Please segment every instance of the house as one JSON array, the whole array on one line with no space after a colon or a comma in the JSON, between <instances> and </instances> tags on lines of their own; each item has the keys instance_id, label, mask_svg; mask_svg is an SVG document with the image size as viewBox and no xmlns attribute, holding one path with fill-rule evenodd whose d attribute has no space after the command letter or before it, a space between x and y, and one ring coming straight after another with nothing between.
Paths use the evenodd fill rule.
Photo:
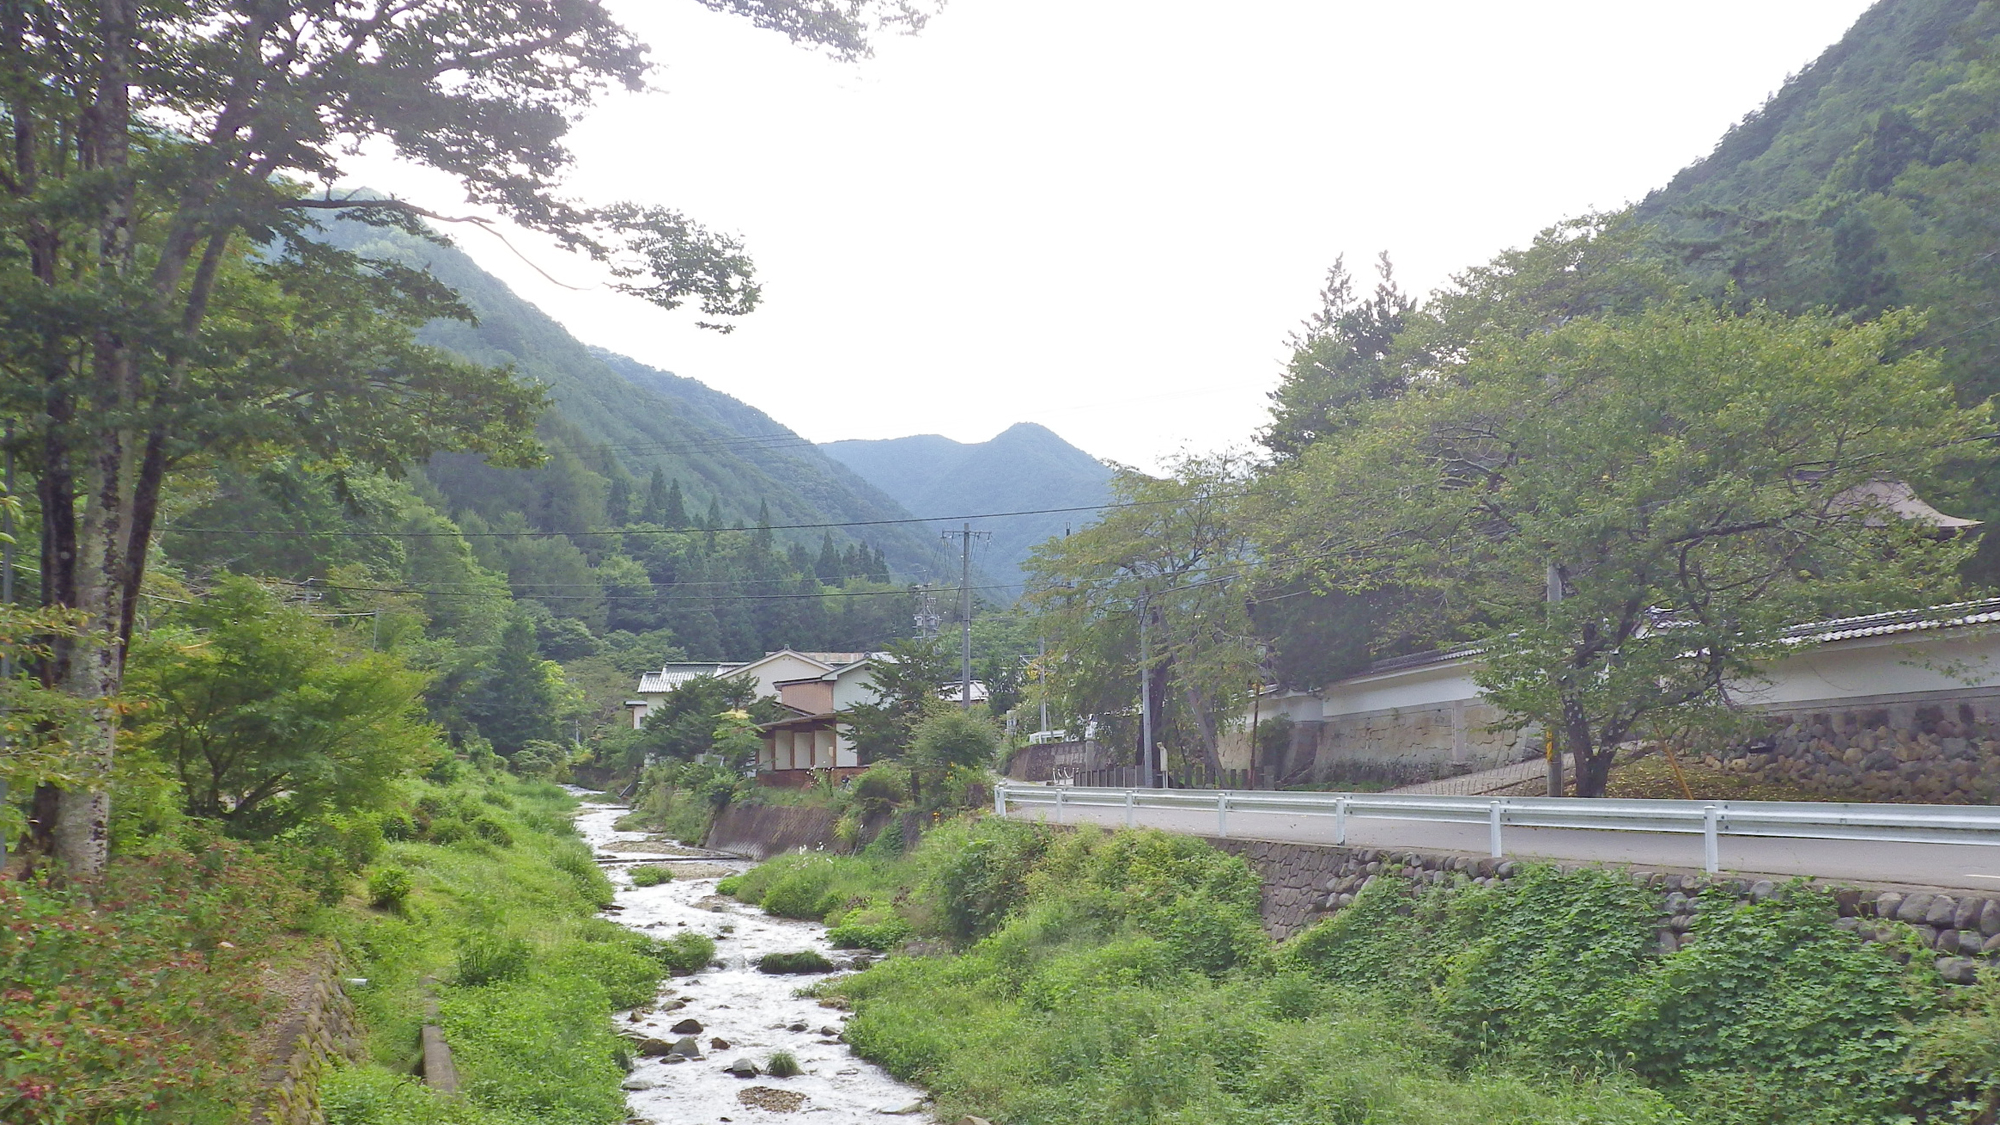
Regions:
<instances>
[{"instance_id":1,"label":"house","mask_svg":"<svg viewBox=\"0 0 2000 1125\"><path fill-rule=\"evenodd\" d=\"M803 652L787 648L766 654L757 660L744 662L679 662L666 664L657 672L643 673L634 698L625 701L633 729L639 729L646 718L667 694L696 676L734 677L747 676L755 682L755 695L780 697L779 684L815 678L863 659L871 654L834 652Z\"/></svg>"},{"instance_id":2,"label":"house","mask_svg":"<svg viewBox=\"0 0 2000 1125\"><path fill-rule=\"evenodd\" d=\"M830 770L836 779L854 775L865 769L839 715L857 705L875 702L873 664L884 657L878 654L857 654L857 658L816 675L776 682L777 699L795 714L763 726L765 743L758 760L759 779L764 784L789 787L802 786L811 782L814 770Z\"/></svg>"},{"instance_id":3,"label":"house","mask_svg":"<svg viewBox=\"0 0 2000 1125\"><path fill-rule=\"evenodd\" d=\"M793 786L808 784L815 769L832 770L839 777L861 772L859 757L838 716L840 712L875 699L871 667L882 655L860 652L806 652L786 648L747 662L676 662L643 675L634 698L625 701L635 730L669 693L696 676L745 677L753 682L755 695L775 697L792 714L763 727L764 745L757 762L758 773L768 785Z\"/></svg>"}]
</instances>

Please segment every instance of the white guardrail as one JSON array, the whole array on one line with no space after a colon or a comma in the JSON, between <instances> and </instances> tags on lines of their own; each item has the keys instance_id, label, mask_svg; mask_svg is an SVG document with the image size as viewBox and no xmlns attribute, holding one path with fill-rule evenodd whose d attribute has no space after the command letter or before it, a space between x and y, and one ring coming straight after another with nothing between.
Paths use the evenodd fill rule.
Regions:
<instances>
[{"instance_id":1,"label":"white guardrail","mask_svg":"<svg viewBox=\"0 0 2000 1125\"><path fill-rule=\"evenodd\" d=\"M1004 817L1010 805L1052 808L1052 819L1060 823L1067 807L1123 808L1128 828L1139 809L1215 812L1217 836L1227 837L1230 811L1331 817L1335 844L1344 844L1350 817L1488 825L1491 855L1502 856L1502 831L1505 826L1702 834L1706 869L1712 873L1719 869L1718 837L1723 835L1894 842L2000 845L2000 807L1735 801L1634 800L1164 789L1118 789L1002 782L995 787L995 812Z\"/></svg>"}]
</instances>

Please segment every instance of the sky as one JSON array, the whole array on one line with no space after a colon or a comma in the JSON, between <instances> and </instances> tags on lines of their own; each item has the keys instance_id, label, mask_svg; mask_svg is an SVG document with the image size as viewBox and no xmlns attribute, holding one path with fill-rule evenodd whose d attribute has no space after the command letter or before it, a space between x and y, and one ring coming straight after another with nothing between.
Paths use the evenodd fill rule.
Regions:
<instances>
[{"instance_id":1,"label":"sky","mask_svg":"<svg viewBox=\"0 0 2000 1125\"><path fill-rule=\"evenodd\" d=\"M1721 134L1840 36L1869 0L1690 0L1646 5L1587 0L1231 0L952 0L919 36L882 40L873 59L841 64L690 0L605 0L652 49L657 68L649 92L607 98L574 127L568 195L592 203L630 200L679 208L710 227L741 235L756 263L765 302L727 335L697 328L695 309L667 312L603 289L593 266L530 234L455 233L464 250L583 339L737 395L814 441L933 433L980 442L1018 421L1040 422L1096 456L1151 469L1172 455L1246 446L1262 422L1294 329L1313 309L1328 266L1340 255L1365 281L1386 249L1405 288L1423 294L1562 218L1631 203L1710 150ZM349 165L350 179L444 212L473 213L450 180L375 149Z\"/></svg>"}]
</instances>

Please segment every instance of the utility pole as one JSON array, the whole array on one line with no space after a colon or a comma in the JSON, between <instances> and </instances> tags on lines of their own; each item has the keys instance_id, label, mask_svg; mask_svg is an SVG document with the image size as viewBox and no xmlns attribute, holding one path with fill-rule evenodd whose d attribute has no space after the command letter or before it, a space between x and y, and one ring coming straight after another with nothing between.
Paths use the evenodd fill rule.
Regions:
<instances>
[{"instance_id":1,"label":"utility pole","mask_svg":"<svg viewBox=\"0 0 2000 1125\"><path fill-rule=\"evenodd\" d=\"M1149 641L1149 611L1146 592L1142 590L1139 600L1140 686L1141 710L1141 788L1155 788L1155 776L1153 766L1154 743L1152 723L1152 694Z\"/></svg>"},{"instance_id":2,"label":"utility pole","mask_svg":"<svg viewBox=\"0 0 2000 1125\"><path fill-rule=\"evenodd\" d=\"M974 532L967 523L957 532L944 532L943 539L958 538L961 545L961 611L962 633L961 660L961 710L969 710L971 705L971 649L972 601L970 579L970 546L975 538L990 539L992 532Z\"/></svg>"},{"instance_id":3,"label":"utility pole","mask_svg":"<svg viewBox=\"0 0 2000 1125\"><path fill-rule=\"evenodd\" d=\"M1564 797L1564 766L1557 746L1555 730L1551 729L1547 734L1546 748L1547 762L1547 795L1551 797ZM1547 569L1547 602L1552 607L1560 603L1564 595L1562 569L1552 561Z\"/></svg>"},{"instance_id":4,"label":"utility pole","mask_svg":"<svg viewBox=\"0 0 2000 1125\"><path fill-rule=\"evenodd\" d=\"M1046 732L1049 728L1048 717L1046 657L1046 637L1038 637L1038 649L1037 670L1041 683L1040 722L1038 730Z\"/></svg>"}]
</instances>

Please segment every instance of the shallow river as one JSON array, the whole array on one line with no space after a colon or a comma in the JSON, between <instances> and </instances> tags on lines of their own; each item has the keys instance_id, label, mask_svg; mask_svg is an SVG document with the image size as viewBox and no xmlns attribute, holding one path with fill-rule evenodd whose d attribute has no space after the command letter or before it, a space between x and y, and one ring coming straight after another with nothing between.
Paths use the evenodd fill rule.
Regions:
<instances>
[{"instance_id":1,"label":"shallow river","mask_svg":"<svg viewBox=\"0 0 2000 1125\"><path fill-rule=\"evenodd\" d=\"M638 1058L626 1083L632 1119L659 1125L797 1121L828 1125L855 1122L929 1121L918 1104L923 1094L854 1056L837 1037L845 1014L794 995L795 990L827 978L828 974L769 976L754 968L761 954L815 949L838 963L853 954L832 950L819 924L777 918L713 893L718 877L750 866L742 861L661 855L642 832L618 832L612 826L625 807L586 803L576 819L580 832L599 857L617 890L613 920L657 938L688 928L715 938L720 967L665 982L654 1010L617 1014L618 1027L672 1042L681 1037L671 1027L690 1018L703 1027L695 1037L706 1057L672 1064L658 1058ZM773 1052L783 1050L794 1055L804 1072L791 1078L738 1078L723 1069L745 1057L762 1069ZM631 885L628 859L658 862L680 873L671 881L644 889Z\"/></svg>"}]
</instances>

